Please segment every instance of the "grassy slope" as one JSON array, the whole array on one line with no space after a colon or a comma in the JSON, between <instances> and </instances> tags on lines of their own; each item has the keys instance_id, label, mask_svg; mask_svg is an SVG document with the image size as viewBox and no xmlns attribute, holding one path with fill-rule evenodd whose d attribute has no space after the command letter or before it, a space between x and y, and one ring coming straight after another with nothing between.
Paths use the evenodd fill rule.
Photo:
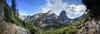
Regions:
<instances>
[{"instance_id":1,"label":"grassy slope","mask_svg":"<svg viewBox=\"0 0 100 34\"><path fill-rule=\"evenodd\" d=\"M82 19L78 21L77 22L68 24L61 28L57 29L52 29L51 27L51 29L46 31L42 31L35 34L75 34L76 31L77 33L78 29L77 28L81 25L83 25L87 19Z\"/></svg>"}]
</instances>

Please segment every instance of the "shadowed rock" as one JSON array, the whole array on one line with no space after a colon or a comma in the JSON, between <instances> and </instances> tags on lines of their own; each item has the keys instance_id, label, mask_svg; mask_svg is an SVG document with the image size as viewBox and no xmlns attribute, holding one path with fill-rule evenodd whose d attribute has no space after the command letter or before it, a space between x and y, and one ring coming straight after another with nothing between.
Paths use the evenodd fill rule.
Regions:
<instances>
[{"instance_id":1,"label":"shadowed rock","mask_svg":"<svg viewBox=\"0 0 100 34\"><path fill-rule=\"evenodd\" d=\"M98 18L100 15L100 0L82 0L82 2L85 6L86 4L86 6L89 11L89 15L93 18L99 19Z\"/></svg>"}]
</instances>

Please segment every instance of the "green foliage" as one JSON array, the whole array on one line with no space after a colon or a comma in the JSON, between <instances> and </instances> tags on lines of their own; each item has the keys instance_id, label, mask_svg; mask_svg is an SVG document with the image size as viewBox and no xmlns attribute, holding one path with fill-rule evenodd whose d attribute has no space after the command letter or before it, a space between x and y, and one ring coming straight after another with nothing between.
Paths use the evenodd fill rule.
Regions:
<instances>
[{"instance_id":1,"label":"green foliage","mask_svg":"<svg viewBox=\"0 0 100 34\"><path fill-rule=\"evenodd\" d=\"M74 28L75 27L70 25L68 26L63 28L57 29L51 29L43 33L44 34L72 34L77 30Z\"/></svg>"},{"instance_id":2,"label":"green foliage","mask_svg":"<svg viewBox=\"0 0 100 34\"><path fill-rule=\"evenodd\" d=\"M20 26L24 26L22 19L21 21L16 15L15 17L14 10L10 7L9 7L5 0L2 2L2 3L4 11L5 21L7 21L9 23L13 23Z\"/></svg>"},{"instance_id":3,"label":"green foliage","mask_svg":"<svg viewBox=\"0 0 100 34\"><path fill-rule=\"evenodd\" d=\"M24 22L14 15L13 9L12 11L11 9L8 11L7 12L5 15L6 19L4 19L8 22L14 23L15 24L19 26L24 26L23 22L24 24Z\"/></svg>"},{"instance_id":4,"label":"green foliage","mask_svg":"<svg viewBox=\"0 0 100 34\"><path fill-rule=\"evenodd\" d=\"M4 12L5 20L7 23L12 23L18 25L16 26L20 26L30 30L31 34L34 34L36 31L34 27L33 28L32 24L28 23L26 23L20 19L19 20L18 16L16 16L14 12L14 7L13 9L14 5L13 7L8 7L7 3L6 2L6 1L3 2L3 6L5 13ZM1 13L1 8L0 11ZM14 2L13 1L13 3L14 3Z\"/></svg>"},{"instance_id":5,"label":"green foliage","mask_svg":"<svg viewBox=\"0 0 100 34\"><path fill-rule=\"evenodd\" d=\"M31 23L25 23L25 28L29 30L30 30L31 34L33 34L37 31L36 28L35 29Z\"/></svg>"},{"instance_id":6,"label":"green foliage","mask_svg":"<svg viewBox=\"0 0 100 34\"><path fill-rule=\"evenodd\" d=\"M67 24L63 27L58 29L56 29L50 28L50 29L46 31L42 31L35 34L74 34L79 30L77 29L81 24L82 26L85 22L86 20L87 22L87 17L86 19L82 19L73 23Z\"/></svg>"}]
</instances>

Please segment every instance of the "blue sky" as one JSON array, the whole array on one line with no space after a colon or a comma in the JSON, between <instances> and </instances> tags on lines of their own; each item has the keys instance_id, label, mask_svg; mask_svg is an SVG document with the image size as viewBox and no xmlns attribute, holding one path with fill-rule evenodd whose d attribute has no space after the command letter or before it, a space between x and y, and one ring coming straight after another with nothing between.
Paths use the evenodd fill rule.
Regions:
<instances>
[{"instance_id":1,"label":"blue sky","mask_svg":"<svg viewBox=\"0 0 100 34\"><path fill-rule=\"evenodd\" d=\"M45 3L47 2L43 0L16 0L17 6L18 11L19 9L19 13L28 15L32 15L37 13L36 10L37 12L38 8L41 8L39 7ZM11 0L7 0L7 2L10 6L11 4Z\"/></svg>"},{"instance_id":2,"label":"blue sky","mask_svg":"<svg viewBox=\"0 0 100 34\"><path fill-rule=\"evenodd\" d=\"M40 8L44 8L45 6L48 6L47 2L48 3L48 1L47 0L16 0L16 3L17 3L17 8L19 12L21 15L33 15L38 13L43 12L40 10ZM81 5L82 3L81 3L81 0L62 0L62 3L74 4L76 6L76 5ZM7 0L7 2L11 6L11 0ZM71 13L69 12L68 15L70 16L71 13L73 13L71 12ZM80 14L80 12L77 12L77 15L79 13ZM48 9L48 8L45 8L45 9ZM60 13L58 11L57 12ZM73 17L73 15L71 17ZM58 10L60 10L58 9ZM57 13L55 12L55 13ZM50 0L51 1L51 0ZM58 0L59 1L59 0ZM39 10L40 10L40 11ZM69 13L70 13L70 14Z\"/></svg>"}]
</instances>

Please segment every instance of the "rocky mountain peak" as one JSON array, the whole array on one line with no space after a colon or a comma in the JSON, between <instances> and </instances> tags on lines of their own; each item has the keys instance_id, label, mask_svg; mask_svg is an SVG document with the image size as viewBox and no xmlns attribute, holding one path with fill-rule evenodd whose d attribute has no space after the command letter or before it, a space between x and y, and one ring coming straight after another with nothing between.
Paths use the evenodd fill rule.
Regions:
<instances>
[{"instance_id":1,"label":"rocky mountain peak","mask_svg":"<svg viewBox=\"0 0 100 34\"><path fill-rule=\"evenodd\" d=\"M65 23L69 21L69 19L66 14L66 12L67 11L63 10L58 17L58 21L60 21L60 23Z\"/></svg>"}]
</instances>

